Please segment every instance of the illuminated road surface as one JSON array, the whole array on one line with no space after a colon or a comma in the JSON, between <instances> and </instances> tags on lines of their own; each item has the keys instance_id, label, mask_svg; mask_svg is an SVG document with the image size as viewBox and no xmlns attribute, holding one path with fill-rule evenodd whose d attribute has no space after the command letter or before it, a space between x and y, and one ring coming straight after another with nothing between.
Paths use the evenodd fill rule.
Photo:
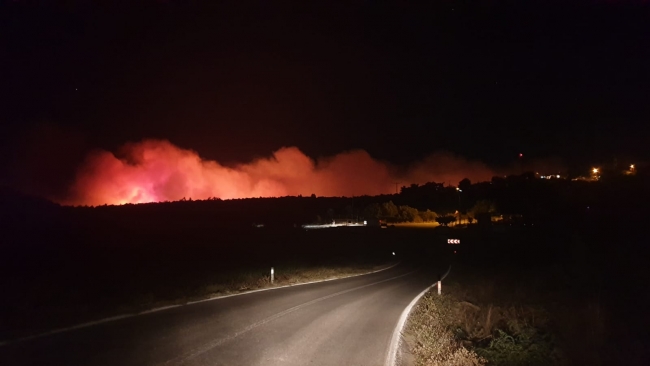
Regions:
<instances>
[{"instance_id":1,"label":"illuminated road surface","mask_svg":"<svg viewBox=\"0 0 650 366\"><path fill-rule=\"evenodd\" d=\"M411 300L436 279L430 270L403 264L388 270L358 277L260 292L220 299L165 310L21 342L0 346L0 365L261 365L383 365L392 335L401 314Z\"/></svg>"}]
</instances>

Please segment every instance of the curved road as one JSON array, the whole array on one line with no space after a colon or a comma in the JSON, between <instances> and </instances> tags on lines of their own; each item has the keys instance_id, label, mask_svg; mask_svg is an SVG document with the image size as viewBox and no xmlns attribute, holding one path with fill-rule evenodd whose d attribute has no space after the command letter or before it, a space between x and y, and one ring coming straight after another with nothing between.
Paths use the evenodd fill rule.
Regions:
<instances>
[{"instance_id":1,"label":"curved road","mask_svg":"<svg viewBox=\"0 0 650 366\"><path fill-rule=\"evenodd\" d=\"M384 365L392 335L401 314L414 297L436 280L435 272L422 266L402 264L390 269L372 274L338 280L251 293L177 307L20 342L11 343L0 347L0 365L267 365Z\"/></svg>"}]
</instances>

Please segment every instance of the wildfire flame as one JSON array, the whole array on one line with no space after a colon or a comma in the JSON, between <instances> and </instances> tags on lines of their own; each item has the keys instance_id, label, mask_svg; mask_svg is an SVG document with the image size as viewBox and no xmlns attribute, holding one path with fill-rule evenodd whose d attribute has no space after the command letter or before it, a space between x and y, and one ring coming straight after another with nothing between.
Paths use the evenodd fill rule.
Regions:
<instances>
[{"instance_id":1,"label":"wildfire flame","mask_svg":"<svg viewBox=\"0 0 650 366\"><path fill-rule=\"evenodd\" d=\"M275 197L292 195L347 196L367 194L371 195L393 193L394 182L422 183L432 181L454 184L466 177L474 181L488 180L495 174L482 163L470 162L449 154L435 154L421 162L413 165L402 174L396 173L398 169L384 162L374 159L364 150L355 150L316 160L307 156L295 147L287 147L277 150L269 157L234 166L225 166L216 161L202 159L197 152L180 148L165 140L147 140L128 144L121 149L119 156L107 151L101 151L91 154L78 172L76 180L71 189L70 196L64 204L83 205L119 204L172 201L184 198L205 199L212 197L226 199L256 197Z\"/></svg>"}]
</instances>

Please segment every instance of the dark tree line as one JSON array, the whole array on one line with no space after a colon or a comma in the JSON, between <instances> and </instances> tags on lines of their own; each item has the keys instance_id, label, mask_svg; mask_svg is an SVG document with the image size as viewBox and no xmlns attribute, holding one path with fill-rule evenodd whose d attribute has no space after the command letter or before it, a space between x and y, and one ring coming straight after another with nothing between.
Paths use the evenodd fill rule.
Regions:
<instances>
[{"instance_id":1,"label":"dark tree line","mask_svg":"<svg viewBox=\"0 0 650 366\"><path fill-rule=\"evenodd\" d=\"M63 207L6 189L1 192L0 199L3 203L0 214L9 228L13 224L19 226L55 225L62 222L86 223L90 226L104 224L123 226L146 226L177 225L181 223L208 223L215 227L232 226L250 227L251 223L264 223L268 225L290 226L313 222L318 217L323 221L335 219L383 219L394 222L429 222L449 216L461 217L473 222L481 216L495 214L520 216L529 221L577 220L587 212L614 212L616 207L629 206L647 199L648 176L640 173L632 176L612 176L597 182L577 181L562 179L540 179L531 174L494 178L488 182L473 183L465 179L455 187L433 182L420 185L403 186L399 194L350 197L297 197L257 198L230 200L209 199L116 206L80 207Z\"/></svg>"}]
</instances>

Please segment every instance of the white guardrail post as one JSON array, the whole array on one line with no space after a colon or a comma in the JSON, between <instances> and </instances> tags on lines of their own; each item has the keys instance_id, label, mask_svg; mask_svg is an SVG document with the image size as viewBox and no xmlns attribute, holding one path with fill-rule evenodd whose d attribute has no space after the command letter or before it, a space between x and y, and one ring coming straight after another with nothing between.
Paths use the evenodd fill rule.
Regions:
<instances>
[{"instance_id":1,"label":"white guardrail post","mask_svg":"<svg viewBox=\"0 0 650 366\"><path fill-rule=\"evenodd\" d=\"M441 295L441 286L442 280L443 280L447 277L451 270L451 265L450 265L447 271L444 275L440 276L439 275L439 280L437 281L437 285L438 295Z\"/></svg>"},{"instance_id":2,"label":"white guardrail post","mask_svg":"<svg viewBox=\"0 0 650 366\"><path fill-rule=\"evenodd\" d=\"M271 284L275 283L274 282L274 269L275 268L271 267Z\"/></svg>"}]
</instances>

